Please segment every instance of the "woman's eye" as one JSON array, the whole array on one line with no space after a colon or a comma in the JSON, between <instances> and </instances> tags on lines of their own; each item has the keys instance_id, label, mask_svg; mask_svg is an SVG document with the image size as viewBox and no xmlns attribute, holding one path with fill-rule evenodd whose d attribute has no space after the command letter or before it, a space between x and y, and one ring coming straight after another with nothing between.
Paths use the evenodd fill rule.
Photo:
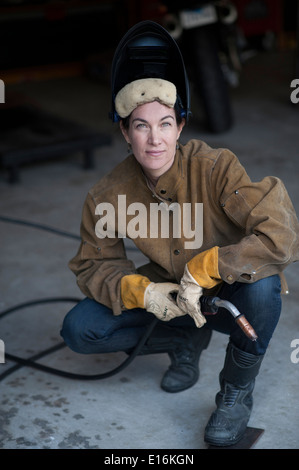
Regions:
<instances>
[{"instance_id":1,"label":"woman's eye","mask_svg":"<svg viewBox=\"0 0 299 470\"><path fill-rule=\"evenodd\" d=\"M136 125L137 130L138 129L142 128L146 128L146 124L144 123L140 123Z\"/></svg>"}]
</instances>

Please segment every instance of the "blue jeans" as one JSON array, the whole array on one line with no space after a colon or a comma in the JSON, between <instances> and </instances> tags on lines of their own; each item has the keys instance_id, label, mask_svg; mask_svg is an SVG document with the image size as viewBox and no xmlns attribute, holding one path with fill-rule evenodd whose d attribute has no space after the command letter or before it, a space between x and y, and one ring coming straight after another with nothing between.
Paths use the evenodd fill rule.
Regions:
<instances>
[{"instance_id":1,"label":"blue jeans","mask_svg":"<svg viewBox=\"0 0 299 470\"><path fill-rule=\"evenodd\" d=\"M85 298L76 305L66 316L63 323L61 334L66 344L77 353L90 354L123 351L127 351L134 348L150 323L154 318L153 314L139 308L124 311L121 315L115 317L109 308L89 298ZM250 284L237 282L230 285L224 282L217 296L234 304L241 313L243 313L258 335L258 340L254 342L247 338L235 321L230 312L224 308L220 308L217 314L207 316L207 328L221 332L230 336L230 340L236 347L251 354L260 355L264 354L278 322L281 310L280 281L279 276L275 275ZM177 328L192 327L196 328L193 319L187 315L167 322L167 326ZM159 321L158 324L166 324L166 322Z\"/></svg>"}]
</instances>

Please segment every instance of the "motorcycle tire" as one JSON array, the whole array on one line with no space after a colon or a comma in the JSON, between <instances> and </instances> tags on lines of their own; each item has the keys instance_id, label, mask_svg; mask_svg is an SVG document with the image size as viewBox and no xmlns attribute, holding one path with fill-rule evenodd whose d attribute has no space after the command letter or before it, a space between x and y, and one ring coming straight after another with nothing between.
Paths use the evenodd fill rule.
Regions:
<instances>
[{"instance_id":1,"label":"motorcycle tire","mask_svg":"<svg viewBox=\"0 0 299 470\"><path fill-rule=\"evenodd\" d=\"M214 25L210 25L190 30L189 33L189 55L192 50L193 62L192 66L196 93L198 92L201 98L207 122L208 130L214 133L220 133L228 130L232 127L233 121L233 114L228 85L226 81L222 70L218 52L217 37L215 33Z\"/></svg>"}]
</instances>

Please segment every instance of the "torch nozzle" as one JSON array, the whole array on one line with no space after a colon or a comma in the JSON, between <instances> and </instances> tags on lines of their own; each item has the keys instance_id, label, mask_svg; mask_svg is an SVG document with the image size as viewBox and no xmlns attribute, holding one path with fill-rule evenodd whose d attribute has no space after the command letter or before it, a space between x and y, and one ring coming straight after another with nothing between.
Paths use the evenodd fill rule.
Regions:
<instances>
[{"instance_id":1,"label":"torch nozzle","mask_svg":"<svg viewBox=\"0 0 299 470\"><path fill-rule=\"evenodd\" d=\"M240 327L247 337L253 341L256 341L258 337L255 331L243 314L241 314L237 308L230 302L226 300L223 300L217 297L206 297L202 300L202 304L208 305L209 312L205 313L215 314L217 312L217 308L221 307L227 309L232 315L235 319L236 322Z\"/></svg>"}]
</instances>

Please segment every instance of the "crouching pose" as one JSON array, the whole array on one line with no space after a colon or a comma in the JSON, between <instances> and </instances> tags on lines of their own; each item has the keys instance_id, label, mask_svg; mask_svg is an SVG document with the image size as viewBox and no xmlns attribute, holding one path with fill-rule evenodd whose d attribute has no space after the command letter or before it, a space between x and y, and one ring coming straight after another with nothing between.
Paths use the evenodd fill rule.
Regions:
<instances>
[{"instance_id":1,"label":"crouching pose","mask_svg":"<svg viewBox=\"0 0 299 470\"><path fill-rule=\"evenodd\" d=\"M229 336L224 364L220 374L220 389L216 396L216 407L205 428L205 441L213 445L226 446L234 444L243 436L251 413L253 387L264 356L280 316L282 292L286 290L283 269L299 258L298 223L294 209L281 179L266 176L261 182L252 182L236 156L228 149L213 149L201 140L191 140L183 145L178 141L189 116L188 82L180 52L169 34L154 22L142 22L128 32L117 49L112 68L112 119L120 122L120 128L130 152L129 156L90 189L84 204L81 227L81 245L69 265L77 278L78 285L86 297L66 315L61 333L67 345L75 351L83 354L122 351L131 352L155 316L159 320L140 354L169 353L170 365L161 382L162 389L170 393L186 390L197 382L199 375L199 359L202 351L208 346L213 329ZM259 339L254 342L247 338L227 310L220 308L217 315L207 317L201 312L200 299L203 294L214 295L231 302L244 314L257 333ZM148 263L137 269L131 260L127 258L123 242L124 237L132 238L137 248L148 258Z\"/></svg>"}]
</instances>

